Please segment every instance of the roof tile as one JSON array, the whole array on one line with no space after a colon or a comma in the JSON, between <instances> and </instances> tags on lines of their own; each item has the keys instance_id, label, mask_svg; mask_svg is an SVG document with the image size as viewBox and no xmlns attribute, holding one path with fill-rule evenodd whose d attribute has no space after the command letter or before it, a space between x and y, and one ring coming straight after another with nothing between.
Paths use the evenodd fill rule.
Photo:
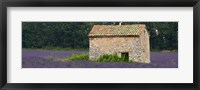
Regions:
<instances>
[{"instance_id":1,"label":"roof tile","mask_svg":"<svg viewBox=\"0 0 200 90\"><path fill-rule=\"evenodd\" d=\"M146 26L143 24L134 24L132 25L94 25L92 29L89 34L89 36L92 36L90 37L95 36L127 36L125 35L133 36L137 36L139 35L141 31L146 29Z\"/></svg>"}]
</instances>

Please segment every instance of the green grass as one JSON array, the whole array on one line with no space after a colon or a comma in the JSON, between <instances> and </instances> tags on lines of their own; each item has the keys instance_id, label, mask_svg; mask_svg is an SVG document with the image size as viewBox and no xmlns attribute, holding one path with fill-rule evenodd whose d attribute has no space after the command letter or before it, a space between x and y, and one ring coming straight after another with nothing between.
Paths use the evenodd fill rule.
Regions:
<instances>
[{"instance_id":1,"label":"green grass","mask_svg":"<svg viewBox=\"0 0 200 90\"><path fill-rule=\"evenodd\" d=\"M89 55L88 54L84 54L78 55L74 54L70 57L61 59L61 61L67 61L80 60L88 60L89 59Z\"/></svg>"},{"instance_id":2,"label":"green grass","mask_svg":"<svg viewBox=\"0 0 200 90\"><path fill-rule=\"evenodd\" d=\"M178 50L177 49L171 50L162 50L154 49L149 50L152 52L178 52Z\"/></svg>"},{"instance_id":3,"label":"green grass","mask_svg":"<svg viewBox=\"0 0 200 90\"><path fill-rule=\"evenodd\" d=\"M129 62L127 58L125 58L125 56L120 57L116 54L112 54L108 55L110 54L104 54L106 55L102 55L96 60L94 61L99 62ZM87 54L80 54L82 55L73 54L71 57L65 58L60 59L60 61L66 61L81 60L89 60L89 55Z\"/></svg>"},{"instance_id":4,"label":"green grass","mask_svg":"<svg viewBox=\"0 0 200 90\"><path fill-rule=\"evenodd\" d=\"M58 58L51 56L49 56L44 59L52 60L56 60Z\"/></svg>"},{"instance_id":5,"label":"green grass","mask_svg":"<svg viewBox=\"0 0 200 90\"><path fill-rule=\"evenodd\" d=\"M125 58L125 56L120 57L116 54L104 54L106 55L101 55L97 60L97 62L128 62L128 59Z\"/></svg>"},{"instance_id":6,"label":"green grass","mask_svg":"<svg viewBox=\"0 0 200 90\"><path fill-rule=\"evenodd\" d=\"M22 49L29 50L46 50L59 51L84 51L89 49L87 48L74 48L76 49L70 48L56 47L44 47L42 48L24 48Z\"/></svg>"}]
</instances>

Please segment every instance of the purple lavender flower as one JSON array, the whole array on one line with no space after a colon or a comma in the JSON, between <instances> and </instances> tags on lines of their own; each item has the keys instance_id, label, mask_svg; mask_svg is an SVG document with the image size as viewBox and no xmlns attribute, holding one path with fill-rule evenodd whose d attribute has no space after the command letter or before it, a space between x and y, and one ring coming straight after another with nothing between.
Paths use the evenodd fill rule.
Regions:
<instances>
[{"instance_id":1,"label":"purple lavender flower","mask_svg":"<svg viewBox=\"0 0 200 90\"><path fill-rule=\"evenodd\" d=\"M22 53L22 68L178 68L178 52L151 52L150 55L151 63L147 64L143 63L135 63L117 62L97 62L86 60L65 61L60 61L59 59L70 57L73 54L77 54L79 55L85 53L83 54L88 54L88 51L58 51L40 50L23 50Z\"/></svg>"}]
</instances>

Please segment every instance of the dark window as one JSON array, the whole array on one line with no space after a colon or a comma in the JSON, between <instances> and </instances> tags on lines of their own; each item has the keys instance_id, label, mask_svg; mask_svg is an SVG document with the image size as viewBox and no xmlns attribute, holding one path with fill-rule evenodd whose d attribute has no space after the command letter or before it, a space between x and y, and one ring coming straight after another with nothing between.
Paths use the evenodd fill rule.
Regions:
<instances>
[{"instance_id":1,"label":"dark window","mask_svg":"<svg viewBox=\"0 0 200 90\"><path fill-rule=\"evenodd\" d=\"M122 53L121 54L121 58L125 59L123 60L125 61L129 61L129 53L128 52L124 52Z\"/></svg>"}]
</instances>

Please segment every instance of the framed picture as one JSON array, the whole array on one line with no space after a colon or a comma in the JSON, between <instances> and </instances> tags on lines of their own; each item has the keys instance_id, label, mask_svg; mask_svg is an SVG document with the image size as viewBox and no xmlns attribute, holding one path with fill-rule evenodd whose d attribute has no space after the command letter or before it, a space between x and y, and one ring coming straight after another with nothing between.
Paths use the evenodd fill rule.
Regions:
<instances>
[{"instance_id":1,"label":"framed picture","mask_svg":"<svg viewBox=\"0 0 200 90\"><path fill-rule=\"evenodd\" d=\"M117 0L113 1L109 0L94 1L90 0L49 0L45 1L37 0L32 1L16 0L1 1L0 8L1 31L0 50L0 61L1 89L10 90L37 89L41 90L48 89L62 90L67 89L113 89L154 90L186 90L199 89L199 58L198 54L199 48L198 34L199 26L199 13L200 7L199 0L172 0L168 1L162 0Z\"/></svg>"}]
</instances>

